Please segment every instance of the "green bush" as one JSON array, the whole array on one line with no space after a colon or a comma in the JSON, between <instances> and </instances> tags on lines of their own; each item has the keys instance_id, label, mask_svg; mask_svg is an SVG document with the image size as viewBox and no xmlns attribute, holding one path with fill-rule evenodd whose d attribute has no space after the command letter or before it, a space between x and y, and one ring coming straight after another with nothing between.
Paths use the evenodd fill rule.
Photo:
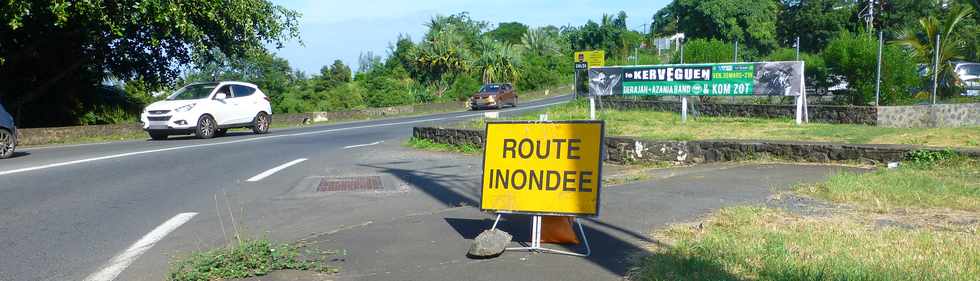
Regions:
<instances>
[{"instance_id":1,"label":"green bush","mask_svg":"<svg viewBox=\"0 0 980 281\"><path fill-rule=\"evenodd\" d=\"M705 39L697 38L684 43L684 63L719 63L732 62L734 57L734 44L714 39ZM679 56L675 56L673 63L680 63Z\"/></svg>"},{"instance_id":2,"label":"green bush","mask_svg":"<svg viewBox=\"0 0 980 281\"><path fill-rule=\"evenodd\" d=\"M409 88L411 81L410 79L398 79L390 77L382 70L376 70L371 72L362 74L359 73L355 83L359 83L363 86L364 92L363 98L367 107L384 107L410 104L415 101L415 97L410 93Z\"/></svg>"},{"instance_id":3,"label":"green bush","mask_svg":"<svg viewBox=\"0 0 980 281\"><path fill-rule=\"evenodd\" d=\"M360 109L366 107L364 96L366 95L366 91L360 83L357 82L351 83L342 84L333 88L326 93L325 98L319 106L320 111L335 111L356 109Z\"/></svg>"},{"instance_id":4,"label":"green bush","mask_svg":"<svg viewBox=\"0 0 980 281\"><path fill-rule=\"evenodd\" d=\"M459 75L453 81L448 89L443 95L458 101L462 101L465 100L473 94L480 90L482 84L479 79L476 78L469 75Z\"/></svg>"},{"instance_id":5,"label":"green bush","mask_svg":"<svg viewBox=\"0 0 980 281\"><path fill-rule=\"evenodd\" d=\"M560 73L555 69L556 67L554 58L535 55L530 55L525 57L524 64L524 68L520 74L517 84L519 89L528 91L540 89L558 84L561 79Z\"/></svg>"},{"instance_id":6,"label":"green bush","mask_svg":"<svg viewBox=\"0 0 980 281\"><path fill-rule=\"evenodd\" d=\"M93 109L83 114L79 119L79 124L84 125L110 124L129 123L136 122L137 118L135 114L128 112L123 108L117 105L95 105Z\"/></svg>"},{"instance_id":7,"label":"green bush","mask_svg":"<svg viewBox=\"0 0 980 281\"><path fill-rule=\"evenodd\" d=\"M915 165L926 167L931 166L951 160L958 157L960 155L955 151L948 149L938 151L919 149L920 150L909 151L905 156L905 160L910 162Z\"/></svg>"},{"instance_id":8,"label":"green bush","mask_svg":"<svg viewBox=\"0 0 980 281\"><path fill-rule=\"evenodd\" d=\"M875 85L877 54L878 43L876 38L866 34L854 34L843 31L838 37L832 40L821 54L825 61L831 75L840 77L848 83L848 88L845 92L846 103L856 105L867 105L874 102L875 96ZM886 45L883 51L882 60L881 104L900 104L905 103L912 98L913 91L920 86L922 81L917 72L917 66L906 51L897 46Z\"/></svg>"}]
</instances>

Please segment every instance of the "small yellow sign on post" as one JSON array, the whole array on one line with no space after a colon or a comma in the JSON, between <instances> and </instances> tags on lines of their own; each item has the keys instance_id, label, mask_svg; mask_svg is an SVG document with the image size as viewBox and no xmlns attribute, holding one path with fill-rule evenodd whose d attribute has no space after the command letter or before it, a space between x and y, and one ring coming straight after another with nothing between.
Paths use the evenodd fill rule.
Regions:
<instances>
[{"instance_id":1,"label":"small yellow sign on post","mask_svg":"<svg viewBox=\"0 0 980 281\"><path fill-rule=\"evenodd\" d=\"M602 50L595 50L593 51L582 51L574 53L574 62L578 63L582 62L586 62L588 65L588 67L600 67L605 66L605 52Z\"/></svg>"},{"instance_id":2,"label":"small yellow sign on post","mask_svg":"<svg viewBox=\"0 0 980 281\"><path fill-rule=\"evenodd\" d=\"M605 124L601 121L513 121L493 122L487 123L482 184L481 210L508 213L517 213L586 216L598 216L601 185L601 166Z\"/></svg>"}]
</instances>

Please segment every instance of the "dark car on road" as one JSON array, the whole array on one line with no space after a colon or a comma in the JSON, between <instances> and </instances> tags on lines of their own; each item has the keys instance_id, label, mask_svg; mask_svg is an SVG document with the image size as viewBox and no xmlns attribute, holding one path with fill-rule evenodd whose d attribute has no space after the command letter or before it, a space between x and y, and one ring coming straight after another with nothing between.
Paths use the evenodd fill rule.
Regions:
<instances>
[{"instance_id":1,"label":"dark car on road","mask_svg":"<svg viewBox=\"0 0 980 281\"><path fill-rule=\"evenodd\" d=\"M517 106L518 101L518 97L512 85L508 83L502 83L498 84L487 84L482 87L479 92L473 95L470 100L470 105L471 109L475 110L483 108L501 108L506 105L512 107Z\"/></svg>"},{"instance_id":2,"label":"dark car on road","mask_svg":"<svg viewBox=\"0 0 980 281\"><path fill-rule=\"evenodd\" d=\"M14 153L17 143L17 129L14 123L12 116L6 111L2 105L0 105L0 159L10 158Z\"/></svg>"}]
</instances>

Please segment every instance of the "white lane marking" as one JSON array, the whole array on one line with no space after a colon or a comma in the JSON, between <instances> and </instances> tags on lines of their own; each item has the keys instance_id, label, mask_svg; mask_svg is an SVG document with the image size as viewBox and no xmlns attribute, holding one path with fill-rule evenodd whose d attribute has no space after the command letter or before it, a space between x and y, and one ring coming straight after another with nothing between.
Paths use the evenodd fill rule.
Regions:
<instances>
[{"instance_id":1,"label":"white lane marking","mask_svg":"<svg viewBox=\"0 0 980 281\"><path fill-rule=\"evenodd\" d=\"M182 213L175 216L162 224L133 244L127 249L114 257L100 270L86 277L83 281L112 281L133 262L167 235L197 215L199 213Z\"/></svg>"},{"instance_id":2,"label":"white lane marking","mask_svg":"<svg viewBox=\"0 0 980 281\"><path fill-rule=\"evenodd\" d=\"M256 182L261 180L275 173L294 165L308 160L308 159L304 158L300 158L270 169L248 179L247 182Z\"/></svg>"},{"instance_id":3,"label":"white lane marking","mask_svg":"<svg viewBox=\"0 0 980 281\"><path fill-rule=\"evenodd\" d=\"M0 176L26 172L46 169L79 164L97 161L162 152L187 149L248 142L278 138L311 135L368 128L393 126L417 123L424 123L438 121L469 118L483 115L483 113L474 113L456 116L425 119L388 123L348 127L315 131L282 135L276 135L250 138L224 142L210 143L182 146L117 154L50 164L4 171L0 171ZM504 111L504 112L525 110L550 106L567 102L568 101L560 101L551 103L539 105L522 107Z\"/></svg>"},{"instance_id":4,"label":"white lane marking","mask_svg":"<svg viewBox=\"0 0 980 281\"><path fill-rule=\"evenodd\" d=\"M377 145L383 143L383 141L376 141L376 142L364 144L355 145L345 146L344 149L348 149L353 148L363 147Z\"/></svg>"}]
</instances>

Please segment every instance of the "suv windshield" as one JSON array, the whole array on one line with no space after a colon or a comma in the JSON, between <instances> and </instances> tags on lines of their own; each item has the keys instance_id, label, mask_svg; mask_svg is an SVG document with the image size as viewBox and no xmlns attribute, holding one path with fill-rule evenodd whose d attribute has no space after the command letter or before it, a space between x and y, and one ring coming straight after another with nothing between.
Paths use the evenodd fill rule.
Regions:
<instances>
[{"instance_id":1,"label":"suv windshield","mask_svg":"<svg viewBox=\"0 0 980 281\"><path fill-rule=\"evenodd\" d=\"M980 64L970 64L968 65L961 66L958 72L962 75L980 76Z\"/></svg>"},{"instance_id":2,"label":"suv windshield","mask_svg":"<svg viewBox=\"0 0 980 281\"><path fill-rule=\"evenodd\" d=\"M481 88L480 92L496 92L500 89L500 85L492 84L490 85L485 85Z\"/></svg>"},{"instance_id":3,"label":"suv windshield","mask_svg":"<svg viewBox=\"0 0 980 281\"><path fill-rule=\"evenodd\" d=\"M167 100L191 100L207 98L213 90L217 87L218 83L203 83L201 84L194 84L188 85L182 88L177 91L172 95L167 98Z\"/></svg>"}]
</instances>

